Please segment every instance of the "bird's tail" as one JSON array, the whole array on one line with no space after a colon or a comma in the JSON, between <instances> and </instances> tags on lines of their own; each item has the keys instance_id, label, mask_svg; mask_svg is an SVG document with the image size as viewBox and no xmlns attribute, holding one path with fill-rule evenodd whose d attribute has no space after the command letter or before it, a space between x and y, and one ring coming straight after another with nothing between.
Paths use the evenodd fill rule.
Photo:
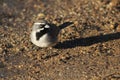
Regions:
<instances>
[{"instance_id":1,"label":"bird's tail","mask_svg":"<svg viewBox=\"0 0 120 80\"><path fill-rule=\"evenodd\" d=\"M73 24L73 22L66 22L58 26L60 29L60 30L65 28Z\"/></svg>"}]
</instances>

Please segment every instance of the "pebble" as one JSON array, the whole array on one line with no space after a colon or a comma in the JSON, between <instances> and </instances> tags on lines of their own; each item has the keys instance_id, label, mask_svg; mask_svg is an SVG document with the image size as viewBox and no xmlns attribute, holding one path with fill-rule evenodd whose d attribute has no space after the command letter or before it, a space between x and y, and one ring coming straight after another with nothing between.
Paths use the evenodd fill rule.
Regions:
<instances>
[{"instance_id":1,"label":"pebble","mask_svg":"<svg viewBox=\"0 0 120 80\"><path fill-rule=\"evenodd\" d=\"M0 62L0 68L4 68L5 66L6 65L2 62Z\"/></svg>"},{"instance_id":2,"label":"pebble","mask_svg":"<svg viewBox=\"0 0 120 80\"><path fill-rule=\"evenodd\" d=\"M119 31L120 31L120 24L119 24L116 30Z\"/></svg>"},{"instance_id":3,"label":"pebble","mask_svg":"<svg viewBox=\"0 0 120 80\"><path fill-rule=\"evenodd\" d=\"M13 45L10 43L8 43L4 46L6 46L6 48L13 48Z\"/></svg>"},{"instance_id":4,"label":"pebble","mask_svg":"<svg viewBox=\"0 0 120 80\"><path fill-rule=\"evenodd\" d=\"M45 14L41 13L40 12L37 16L37 20L42 19L46 18L45 17Z\"/></svg>"},{"instance_id":5,"label":"pebble","mask_svg":"<svg viewBox=\"0 0 120 80\"><path fill-rule=\"evenodd\" d=\"M110 29L114 29L114 25L111 24L110 27Z\"/></svg>"},{"instance_id":6,"label":"pebble","mask_svg":"<svg viewBox=\"0 0 120 80\"><path fill-rule=\"evenodd\" d=\"M1 47L0 49L0 53L2 53L3 49Z\"/></svg>"}]
</instances>

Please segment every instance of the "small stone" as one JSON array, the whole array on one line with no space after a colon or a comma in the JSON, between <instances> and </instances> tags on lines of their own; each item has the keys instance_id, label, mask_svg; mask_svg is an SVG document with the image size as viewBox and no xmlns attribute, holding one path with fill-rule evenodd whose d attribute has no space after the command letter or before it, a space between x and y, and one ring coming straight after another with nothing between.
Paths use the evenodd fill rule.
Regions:
<instances>
[{"instance_id":1,"label":"small stone","mask_svg":"<svg viewBox=\"0 0 120 80\"><path fill-rule=\"evenodd\" d=\"M13 48L13 45L10 43L8 43L4 46L6 46L6 48Z\"/></svg>"},{"instance_id":2,"label":"small stone","mask_svg":"<svg viewBox=\"0 0 120 80\"><path fill-rule=\"evenodd\" d=\"M73 23L77 26L78 25L78 21L76 21Z\"/></svg>"},{"instance_id":3,"label":"small stone","mask_svg":"<svg viewBox=\"0 0 120 80\"><path fill-rule=\"evenodd\" d=\"M111 1L107 7L107 8L111 10L111 9L117 5L119 3L118 0L111 0Z\"/></svg>"},{"instance_id":4,"label":"small stone","mask_svg":"<svg viewBox=\"0 0 120 80\"><path fill-rule=\"evenodd\" d=\"M23 66L24 65L19 65L18 68L22 68Z\"/></svg>"},{"instance_id":5,"label":"small stone","mask_svg":"<svg viewBox=\"0 0 120 80\"><path fill-rule=\"evenodd\" d=\"M3 49L1 47L0 49L0 53L2 53Z\"/></svg>"},{"instance_id":6,"label":"small stone","mask_svg":"<svg viewBox=\"0 0 120 80\"><path fill-rule=\"evenodd\" d=\"M110 29L114 29L114 25L110 25Z\"/></svg>"},{"instance_id":7,"label":"small stone","mask_svg":"<svg viewBox=\"0 0 120 80\"><path fill-rule=\"evenodd\" d=\"M42 19L46 18L44 17L46 16L42 13L39 13L37 16L37 20Z\"/></svg>"},{"instance_id":8,"label":"small stone","mask_svg":"<svg viewBox=\"0 0 120 80\"><path fill-rule=\"evenodd\" d=\"M120 24L118 25L116 30L119 31L120 31Z\"/></svg>"},{"instance_id":9,"label":"small stone","mask_svg":"<svg viewBox=\"0 0 120 80\"><path fill-rule=\"evenodd\" d=\"M5 66L6 65L2 62L0 62L0 68L4 68Z\"/></svg>"}]
</instances>

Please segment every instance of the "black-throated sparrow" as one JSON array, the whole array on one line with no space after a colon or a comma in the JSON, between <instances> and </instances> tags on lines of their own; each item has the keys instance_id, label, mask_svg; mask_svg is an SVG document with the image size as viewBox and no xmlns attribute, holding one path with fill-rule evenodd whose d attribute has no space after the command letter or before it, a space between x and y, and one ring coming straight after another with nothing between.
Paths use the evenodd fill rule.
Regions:
<instances>
[{"instance_id":1,"label":"black-throated sparrow","mask_svg":"<svg viewBox=\"0 0 120 80\"><path fill-rule=\"evenodd\" d=\"M53 24L51 24L44 20L40 20L40 21L34 23L33 26L32 31L30 36L31 40L32 43L40 47L47 47L54 46L58 40L58 35L60 30L59 27L58 27Z\"/></svg>"}]
</instances>

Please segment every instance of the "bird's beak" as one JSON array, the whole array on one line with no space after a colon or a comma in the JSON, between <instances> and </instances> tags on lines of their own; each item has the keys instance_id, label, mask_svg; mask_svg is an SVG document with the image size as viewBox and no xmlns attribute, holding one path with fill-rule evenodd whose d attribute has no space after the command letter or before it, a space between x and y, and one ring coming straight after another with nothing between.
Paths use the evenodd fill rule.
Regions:
<instances>
[{"instance_id":1,"label":"bird's beak","mask_svg":"<svg viewBox=\"0 0 120 80\"><path fill-rule=\"evenodd\" d=\"M49 25L45 25L45 28L50 28L50 26Z\"/></svg>"}]
</instances>

